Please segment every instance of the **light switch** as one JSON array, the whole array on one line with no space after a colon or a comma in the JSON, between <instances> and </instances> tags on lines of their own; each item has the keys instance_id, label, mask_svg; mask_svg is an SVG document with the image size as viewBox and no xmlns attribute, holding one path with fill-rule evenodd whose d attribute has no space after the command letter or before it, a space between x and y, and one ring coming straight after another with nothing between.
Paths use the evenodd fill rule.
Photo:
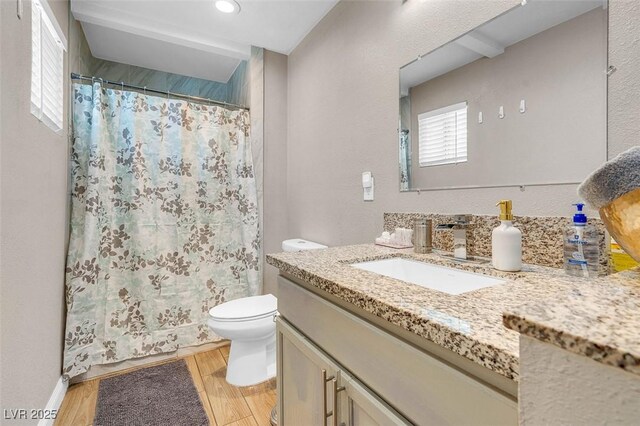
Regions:
<instances>
[{"instance_id":1,"label":"light switch","mask_svg":"<svg viewBox=\"0 0 640 426\"><path fill-rule=\"evenodd\" d=\"M374 201L374 179L371 172L363 172L362 177L363 197L364 201Z\"/></svg>"},{"instance_id":2,"label":"light switch","mask_svg":"<svg viewBox=\"0 0 640 426\"><path fill-rule=\"evenodd\" d=\"M520 113L524 113L526 110L526 104L524 99L523 98L520 102L519 111Z\"/></svg>"},{"instance_id":3,"label":"light switch","mask_svg":"<svg viewBox=\"0 0 640 426\"><path fill-rule=\"evenodd\" d=\"M480 111L478 114L478 123L481 124L483 123L483 113Z\"/></svg>"},{"instance_id":4,"label":"light switch","mask_svg":"<svg viewBox=\"0 0 640 426\"><path fill-rule=\"evenodd\" d=\"M505 116L504 111L504 107L502 106L500 106L499 109L498 117L501 119L503 119Z\"/></svg>"}]
</instances>

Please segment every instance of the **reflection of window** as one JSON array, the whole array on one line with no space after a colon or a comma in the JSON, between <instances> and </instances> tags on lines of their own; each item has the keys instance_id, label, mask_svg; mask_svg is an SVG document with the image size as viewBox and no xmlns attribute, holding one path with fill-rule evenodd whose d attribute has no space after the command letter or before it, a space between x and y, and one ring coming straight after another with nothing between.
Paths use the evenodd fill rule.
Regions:
<instances>
[{"instance_id":1,"label":"reflection of window","mask_svg":"<svg viewBox=\"0 0 640 426\"><path fill-rule=\"evenodd\" d=\"M64 45L59 31L59 27L49 8L45 8L43 4L36 0L32 1L32 55L31 88L31 113L55 131L62 130L63 114L63 65Z\"/></svg>"},{"instance_id":2,"label":"reflection of window","mask_svg":"<svg viewBox=\"0 0 640 426\"><path fill-rule=\"evenodd\" d=\"M418 138L419 166L422 167L463 162L467 162L467 103L463 102L424 113L418 115Z\"/></svg>"}]
</instances>

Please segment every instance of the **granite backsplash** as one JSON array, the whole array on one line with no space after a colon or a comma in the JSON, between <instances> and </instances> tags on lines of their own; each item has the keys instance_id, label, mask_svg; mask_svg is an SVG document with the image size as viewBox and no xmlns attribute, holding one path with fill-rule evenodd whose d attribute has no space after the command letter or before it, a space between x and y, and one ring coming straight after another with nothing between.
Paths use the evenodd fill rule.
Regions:
<instances>
[{"instance_id":1,"label":"granite backsplash","mask_svg":"<svg viewBox=\"0 0 640 426\"><path fill-rule=\"evenodd\" d=\"M523 263L561 268L564 262L563 247L563 232L570 223L570 219L563 217L548 217L514 216L513 224L522 231ZM400 227L413 229L414 219L421 218L432 219L432 234L433 248L445 251L453 251L453 236L451 230L436 230L437 224L451 223L452 215L421 213L384 213L384 230L392 233L395 228ZM484 257L491 257L491 232L500 222L496 216L482 215L471 215L471 219L467 232L467 251L469 255ZM600 219L590 218L589 223L600 229L600 262L602 274L608 274L611 270L609 248L605 226Z\"/></svg>"}]
</instances>

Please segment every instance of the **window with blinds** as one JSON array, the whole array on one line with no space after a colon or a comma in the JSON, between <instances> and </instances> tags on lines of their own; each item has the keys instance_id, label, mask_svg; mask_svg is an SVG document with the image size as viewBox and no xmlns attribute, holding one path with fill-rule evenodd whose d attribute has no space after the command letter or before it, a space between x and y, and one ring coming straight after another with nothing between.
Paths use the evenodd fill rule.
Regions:
<instances>
[{"instance_id":1,"label":"window with blinds","mask_svg":"<svg viewBox=\"0 0 640 426\"><path fill-rule=\"evenodd\" d=\"M423 167L447 164L453 164L467 161L467 103L463 102L424 113L418 115L418 136L419 166Z\"/></svg>"},{"instance_id":2,"label":"window with blinds","mask_svg":"<svg viewBox=\"0 0 640 426\"><path fill-rule=\"evenodd\" d=\"M62 129L63 121L63 86L64 55L65 45L63 41L63 36L55 19L49 8L44 6L40 0L33 0L32 5L32 61L31 84L31 113L53 130L58 131Z\"/></svg>"}]
</instances>

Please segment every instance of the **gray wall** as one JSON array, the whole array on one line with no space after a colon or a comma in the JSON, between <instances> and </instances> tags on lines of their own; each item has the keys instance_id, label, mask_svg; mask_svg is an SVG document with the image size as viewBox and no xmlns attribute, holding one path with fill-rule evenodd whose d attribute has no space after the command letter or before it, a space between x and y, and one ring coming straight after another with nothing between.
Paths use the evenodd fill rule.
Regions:
<instances>
[{"instance_id":1,"label":"gray wall","mask_svg":"<svg viewBox=\"0 0 640 426\"><path fill-rule=\"evenodd\" d=\"M398 189L397 150L398 102L398 68L420 54L433 49L519 4L516 0L487 2L373 2L341 1L289 56L289 118L287 180L289 234L332 245L368 242L382 230L382 213L386 211L417 211L441 213L464 212L479 214L496 214L495 201L502 198L514 200L514 213L532 215L569 215L572 210L570 205L576 198L576 185L512 188L400 193ZM636 3L616 0L610 4L612 52L611 61L620 68L609 81L613 95L628 92L624 101L610 99L611 122L619 126L610 129L610 155L614 155L626 146L637 144L638 116L637 76L640 72L638 40L640 18ZM363 202L360 173L367 170L372 171L376 180L376 198L374 202ZM630 121L622 121L620 114Z\"/></svg>"},{"instance_id":2,"label":"gray wall","mask_svg":"<svg viewBox=\"0 0 640 426\"><path fill-rule=\"evenodd\" d=\"M263 244L265 253L281 252L281 242L288 238L287 229L287 207L286 186L287 170L286 166L287 150L287 56L265 50L264 55L264 205L264 225ZM276 283L277 269L264 263L264 292L276 294L277 287Z\"/></svg>"},{"instance_id":3,"label":"gray wall","mask_svg":"<svg viewBox=\"0 0 640 426\"><path fill-rule=\"evenodd\" d=\"M598 8L506 48L504 53L494 58L483 58L410 89L411 100L412 188L557 182L580 182L606 159L606 77L605 73L607 52L606 10ZM433 110L463 101L468 101L468 161L463 163L424 167L418 166L418 115ZM520 99L526 99L527 110L523 115L518 111ZM499 119L497 114L499 105L504 105L505 119ZM477 119L479 111L483 111L483 124L478 123Z\"/></svg>"},{"instance_id":4,"label":"gray wall","mask_svg":"<svg viewBox=\"0 0 640 426\"><path fill-rule=\"evenodd\" d=\"M64 279L66 228L67 157L68 148L66 129L56 134L30 114L31 30L31 2L25 1L23 18L19 21L16 16L16 1L0 1L0 38L2 42L0 77L1 92L0 109L1 128L0 133L0 258L1 364L0 368L1 408L44 408L61 373L64 308ZM60 25L66 33L68 21L68 1L49 1ZM65 108L68 94L68 80L65 78ZM34 424L38 421L23 421L18 424ZM65 76L67 71L65 55Z\"/></svg>"},{"instance_id":5,"label":"gray wall","mask_svg":"<svg viewBox=\"0 0 640 426\"><path fill-rule=\"evenodd\" d=\"M609 7L609 63L618 69L609 78L608 102L609 118L608 136L610 158L634 146L640 145L640 2L633 0L612 0Z\"/></svg>"}]
</instances>

